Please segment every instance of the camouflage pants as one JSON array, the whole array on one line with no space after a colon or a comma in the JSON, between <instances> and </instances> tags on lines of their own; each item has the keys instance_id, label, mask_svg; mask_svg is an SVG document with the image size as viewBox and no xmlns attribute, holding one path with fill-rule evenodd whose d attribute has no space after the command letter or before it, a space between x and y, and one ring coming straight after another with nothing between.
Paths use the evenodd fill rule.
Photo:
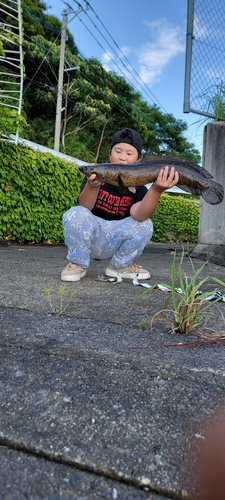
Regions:
<instances>
[{"instance_id":1,"label":"camouflage pants","mask_svg":"<svg viewBox=\"0 0 225 500\"><path fill-rule=\"evenodd\" d=\"M88 268L90 263L90 259L111 259L112 265L116 268L122 268L126 266L143 252L144 247L148 244L152 236L153 228L153 224L149 218L143 222L138 222L130 216L121 220L108 221L95 216L88 209L80 206L70 208L63 216L63 223L65 243L68 249L67 259L71 262L78 264L84 268Z\"/></svg>"}]
</instances>

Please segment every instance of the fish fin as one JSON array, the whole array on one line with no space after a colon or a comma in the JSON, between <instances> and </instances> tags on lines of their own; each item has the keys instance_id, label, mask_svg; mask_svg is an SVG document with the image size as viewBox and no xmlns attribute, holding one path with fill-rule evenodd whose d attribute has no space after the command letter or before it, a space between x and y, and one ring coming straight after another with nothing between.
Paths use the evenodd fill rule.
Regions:
<instances>
[{"instance_id":1,"label":"fish fin","mask_svg":"<svg viewBox=\"0 0 225 500\"><path fill-rule=\"evenodd\" d=\"M224 190L223 186L219 184L214 181L211 181L210 184L209 189L203 192L202 195L203 199L208 203L212 205L214 205L218 204L222 202L224 197Z\"/></svg>"},{"instance_id":2,"label":"fish fin","mask_svg":"<svg viewBox=\"0 0 225 500\"><path fill-rule=\"evenodd\" d=\"M199 167L202 169L200 171L203 176L208 179L213 179L213 175L208 171L204 168L203 167Z\"/></svg>"},{"instance_id":3,"label":"fish fin","mask_svg":"<svg viewBox=\"0 0 225 500\"><path fill-rule=\"evenodd\" d=\"M126 188L125 187L124 185L121 177L119 173L118 175L118 179L119 191L122 193L124 193Z\"/></svg>"},{"instance_id":4,"label":"fish fin","mask_svg":"<svg viewBox=\"0 0 225 500\"><path fill-rule=\"evenodd\" d=\"M178 187L184 191L194 195L198 196L202 195L202 189L194 187L191 187L187 185L179 184L178 182L177 187Z\"/></svg>"}]
</instances>

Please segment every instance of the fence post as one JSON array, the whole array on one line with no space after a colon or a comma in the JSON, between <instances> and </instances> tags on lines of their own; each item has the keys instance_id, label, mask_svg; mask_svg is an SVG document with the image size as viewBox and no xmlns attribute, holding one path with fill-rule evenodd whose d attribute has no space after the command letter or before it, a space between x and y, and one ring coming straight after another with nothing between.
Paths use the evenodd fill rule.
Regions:
<instances>
[{"instance_id":1,"label":"fence post","mask_svg":"<svg viewBox=\"0 0 225 500\"><path fill-rule=\"evenodd\" d=\"M200 219L198 240L198 244L192 251L191 256L199 258L205 258L220 265L225 266L225 219L224 215L225 209L225 199L219 205L211 205L207 203L201 198L200 207ZM225 191L225 121L208 123L205 127L204 132L203 159L203 167L210 172L216 182L217 182L223 186Z\"/></svg>"}]
</instances>

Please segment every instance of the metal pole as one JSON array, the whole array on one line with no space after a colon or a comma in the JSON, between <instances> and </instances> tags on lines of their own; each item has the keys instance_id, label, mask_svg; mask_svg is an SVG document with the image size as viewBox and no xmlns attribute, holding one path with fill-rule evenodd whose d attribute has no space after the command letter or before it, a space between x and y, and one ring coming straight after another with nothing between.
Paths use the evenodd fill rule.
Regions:
<instances>
[{"instance_id":1,"label":"metal pole","mask_svg":"<svg viewBox=\"0 0 225 500\"><path fill-rule=\"evenodd\" d=\"M194 36L193 33L194 8L194 0L188 0L187 26L186 43L186 50L185 73L184 96L183 112L186 113L190 112L190 97L191 75L192 52L192 45Z\"/></svg>"},{"instance_id":2,"label":"metal pole","mask_svg":"<svg viewBox=\"0 0 225 500\"><path fill-rule=\"evenodd\" d=\"M20 116L22 107L23 87L23 60L22 41L22 19L21 6L21 2L22 1L18 0L18 10L19 30L19 42L20 62L20 91L19 98L18 113ZM17 128L15 143L18 144L19 134L18 130Z\"/></svg>"},{"instance_id":3,"label":"metal pole","mask_svg":"<svg viewBox=\"0 0 225 500\"><path fill-rule=\"evenodd\" d=\"M58 82L57 99L56 116L55 127L54 150L59 152L60 143L61 121L62 104L63 84L64 65L65 53L65 45L67 37L66 34L66 26L80 13L90 9L89 5L86 1L86 7L82 8L80 4L78 4L78 10L74 11L67 3L69 10L63 10L63 17L61 35L60 61L59 66ZM68 12L75 14L68 22ZM76 70L79 67L75 67Z\"/></svg>"},{"instance_id":4,"label":"metal pole","mask_svg":"<svg viewBox=\"0 0 225 500\"><path fill-rule=\"evenodd\" d=\"M63 84L64 62L65 49L66 37L66 28L68 21L68 11L64 9L63 13L63 17L61 35L60 61L59 66L58 80L57 101L56 114L55 129L54 150L59 151L60 142L61 120L62 102Z\"/></svg>"}]
</instances>

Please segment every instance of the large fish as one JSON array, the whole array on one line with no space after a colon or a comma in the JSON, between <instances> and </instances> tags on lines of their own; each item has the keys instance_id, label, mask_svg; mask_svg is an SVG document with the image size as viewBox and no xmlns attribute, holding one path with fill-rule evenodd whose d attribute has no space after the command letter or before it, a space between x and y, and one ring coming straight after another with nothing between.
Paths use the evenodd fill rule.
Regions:
<instances>
[{"instance_id":1,"label":"large fish","mask_svg":"<svg viewBox=\"0 0 225 500\"><path fill-rule=\"evenodd\" d=\"M214 181L212 175L205 169L197 164L185 159L181 159L177 157L151 156L146 160L133 164L105 163L93 165L79 166L80 170L88 176L95 174L97 179L119 187L121 192L124 192L125 187L136 187L155 182L158 176L160 169L166 166L173 167L179 174L179 180L177 186L183 190L194 195L201 195L206 202L213 205L219 204L223 200L224 194L223 186Z\"/></svg>"}]
</instances>

